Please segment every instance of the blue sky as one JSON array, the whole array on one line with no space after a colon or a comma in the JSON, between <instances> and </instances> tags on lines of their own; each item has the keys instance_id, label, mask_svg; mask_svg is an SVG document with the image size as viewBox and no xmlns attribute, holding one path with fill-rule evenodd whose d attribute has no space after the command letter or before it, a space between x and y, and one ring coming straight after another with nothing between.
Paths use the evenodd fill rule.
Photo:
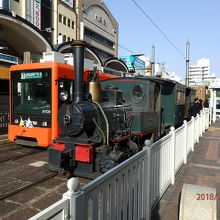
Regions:
<instances>
[{"instance_id":1,"label":"blue sky","mask_svg":"<svg viewBox=\"0 0 220 220\"><path fill-rule=\"evenodd\" d=\"M185 57L186 49L186 41L190 40L190 65L196 65L197 59L206 58L210 59L211 72L216 73L216 77L220 77L220 0L211 0L207 1L203 0L156 0L152 1L142 0L135 0L138 4L156 24L169 39L181 52ZM185 60L143 14L131 0L105 0L105 3L119 24L119 44L123 47L119 47L119 56L132 54L122 48L125 47L135 53L143 53L151 57L151 47L154 42L156 49L156 61L167 63L169 72L176 72L177 75L183 78L185 77Z\"/></svg>"}]
</instances>

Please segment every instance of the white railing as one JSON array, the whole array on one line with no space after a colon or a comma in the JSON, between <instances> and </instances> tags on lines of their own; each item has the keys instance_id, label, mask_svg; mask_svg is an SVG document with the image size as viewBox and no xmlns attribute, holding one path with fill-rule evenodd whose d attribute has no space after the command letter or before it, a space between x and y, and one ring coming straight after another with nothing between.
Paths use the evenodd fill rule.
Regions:
<instances>
[{"instance_id":1,"label":"white railing","mask_svg":"<svg viewBox=\"0 0 220 220\"><path fill-rule=\"evenodd\" d=\"M162 196L170 184L174 184L176 174L183 164L187 162L187 157L190 152L194 150L194 146L199 140L205 130L209 125L209 111L205 110L199 115L188 122L184 121L184 124L176 130L172 127L170 133L158 141L151 145L146 145L143 150L135 155L78 190L79 182L76 177L68 181L68 189L70 190L63 195L63 199L31 218L30 220L41 220L51 218L49 219L92 220L101 220L105 219L114 220L128 219L143 220L150 220L151 210L156 204Z\"/></svg>"},{"instance_id":2,"label":"white railing","mask_svg":"<svg viewBox=\"0 0 220 220\"><path fill-rule=\"evenodd\" d=\"M187 157L188 155L191 151L194 151L194 147L193 138L194 134L193 136L194 132L194 117L189 123L188 121L187 128L187 147L186 145L187 149Z\"/></svg>"},{"instance_id":3,"label":"white railing","mask_svg":"<svg viewBox=\"0 0 220 220\"><path fill-rule=\"evenodd\" d=\"M163 138L155 143L149 146L151 159L151 167L150 184L151 188L150 189L150 195L151 207L154 206L161 196L165 191L171 182L173 177L172 178L172 173L174 162L173 163L174 155L172 154L174 145L173 147L172 135L170 134L169 134Z\"/></svg>"},{"instance_id":4,"label":"white railing","mask_svg":"<svg viewBox=\"0 0 220 220\"><path fill-rule=\"evenodd\" d=\"M69 216L70 216L69 214L70 206L69 208L70 203L68 202L71 201L67 198L64 198L60 200L46 209L41 212L37 214L28 220L44 220L48 219L65 220L70 219Z\"/></svg>"}]
</instances>

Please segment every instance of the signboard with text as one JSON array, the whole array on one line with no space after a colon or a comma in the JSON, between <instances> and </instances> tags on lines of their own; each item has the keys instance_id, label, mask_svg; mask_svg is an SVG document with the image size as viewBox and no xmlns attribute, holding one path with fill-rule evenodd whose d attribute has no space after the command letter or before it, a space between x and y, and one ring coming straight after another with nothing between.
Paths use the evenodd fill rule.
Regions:
<instances>
[{"instance_id":1,"label":"signboard with text","mask_svg":"<svg viewBox=\"0 0 220 220\"><path fill-rule=\"evenodd\" d=\"M41 29L41 0L34 0L34 24L37 28Z\"/></svg>"}]
</instances>

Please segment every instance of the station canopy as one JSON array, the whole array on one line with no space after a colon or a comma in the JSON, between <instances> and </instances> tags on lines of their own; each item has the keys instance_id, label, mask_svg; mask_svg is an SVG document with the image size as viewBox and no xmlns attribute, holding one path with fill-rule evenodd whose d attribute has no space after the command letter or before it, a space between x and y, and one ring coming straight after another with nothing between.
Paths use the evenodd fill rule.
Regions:
<instances>
[{"instance_id":1,"label":"station canopy","mask_svg":"<svg viewBox=\"0 0 220 220\"><path fill-rule=\"evenodd\" d=\"M32 53L40 53L53 50L53 46L52 46L44 35L43 32L29 22L13 13L4 11L5 10L0 10L0 53L9 54L18 57L22 57L24 52L28 51Z\"/></svg>"}]
</instances>

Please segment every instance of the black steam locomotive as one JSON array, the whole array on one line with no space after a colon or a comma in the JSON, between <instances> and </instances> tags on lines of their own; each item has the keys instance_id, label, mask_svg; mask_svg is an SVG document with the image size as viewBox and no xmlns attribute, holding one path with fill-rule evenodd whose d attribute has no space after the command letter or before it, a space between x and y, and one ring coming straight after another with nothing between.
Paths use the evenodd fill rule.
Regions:
<instances>
[{"instance_id":1,"label":"black steam locomotive","mask_svg":"<svg viewBox=\"0 0 220 220\"><path fill-rule=\"evenodd\" d=\"M110 79L101 82L97 82L92 79L89 83L89 90L87 85L83 84L83 71L84 43L80 41L76 41L73 46L74 50L75 79L74 84L74 98L71 98L68 93L64 90L60 93L60 98L67 101L60 107L58 120L61 130L61 136L56 138L49 150L49 163L50 169L63 172L67 171L74 175L94 178L110 169L133 155L142 149L146 139L150 139L154 141L169 131L170 126L177 126L183 122L188 116L189 105L193 95L193 90L189 88L170 80L161 79L156 77L126 77Z\"/></svg>"}]
</instances>

